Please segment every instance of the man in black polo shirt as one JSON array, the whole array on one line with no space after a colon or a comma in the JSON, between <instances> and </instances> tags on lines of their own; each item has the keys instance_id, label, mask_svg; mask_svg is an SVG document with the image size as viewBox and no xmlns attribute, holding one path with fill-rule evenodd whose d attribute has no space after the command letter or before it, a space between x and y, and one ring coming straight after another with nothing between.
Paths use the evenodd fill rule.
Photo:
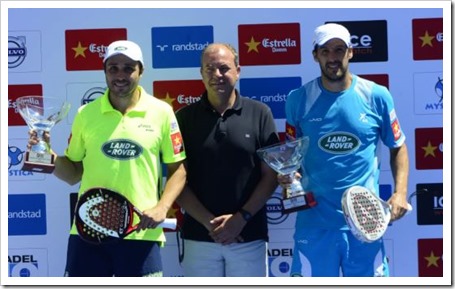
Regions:
<instances>
[{"instance_id":1,"label":"man in black polo shirt","mask_svg":"<svg viewBox=\"0 0 455 289\"><path fill-rule=\"evenodd\" d=\"M237 52L229 44L213 43L206 47L202 54L201 65L201 74L206 89L200 101L183 108L176 113L184 141L187 155L187 185L177 201L185 211L183 225L184 250L183 267L185 276L236 277L240 276L255 277L268 276L267 255L268 230L265 203L277 187L276 173L257 157L256 150L279 142L272 113L268 106L252 99L241 97L235 87L240 75Z\"/></svg>"}]
</instances>

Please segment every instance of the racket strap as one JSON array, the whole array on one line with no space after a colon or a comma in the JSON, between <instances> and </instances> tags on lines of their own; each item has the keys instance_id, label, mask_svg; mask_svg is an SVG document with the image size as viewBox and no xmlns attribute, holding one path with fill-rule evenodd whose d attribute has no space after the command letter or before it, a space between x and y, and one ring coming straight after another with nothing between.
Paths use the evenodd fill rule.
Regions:
<instances>
[{"instance_id":1,"label":"racket strap","mask_svg":"<svg viewBox=\"0 0 455 289\"><path fill-rule=\"evenodd\" d=\"M181 226L177 226L176 231L176 236L178 251L178 256L179 264L181 264L184 258L184 247L183 230L179 227Z\"/></svg>"}]
</instances>

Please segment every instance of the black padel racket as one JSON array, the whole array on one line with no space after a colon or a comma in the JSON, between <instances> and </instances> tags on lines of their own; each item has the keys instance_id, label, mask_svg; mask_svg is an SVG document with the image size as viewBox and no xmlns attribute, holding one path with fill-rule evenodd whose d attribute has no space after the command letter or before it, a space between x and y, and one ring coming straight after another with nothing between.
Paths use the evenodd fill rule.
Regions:
<instances>
[{"instance_id":1,"label":"black padel racket","mask_svg":"<svg viewBox=\"0 0 455 289\"><path fill-rule=\"evenodd\" d=\"M81 195L77 203L75 214L75 224L80 237L85 241L92 243L103 243L122 239L131 233L136 229L138 224L133 224L135 214L141 216L142 212L137 208L124 196L111 190L103 188L93 188ZM165 221L159 224L159 227L174 229L176 228L176 219L165 219Z\"/></svg>"}]
</instances>

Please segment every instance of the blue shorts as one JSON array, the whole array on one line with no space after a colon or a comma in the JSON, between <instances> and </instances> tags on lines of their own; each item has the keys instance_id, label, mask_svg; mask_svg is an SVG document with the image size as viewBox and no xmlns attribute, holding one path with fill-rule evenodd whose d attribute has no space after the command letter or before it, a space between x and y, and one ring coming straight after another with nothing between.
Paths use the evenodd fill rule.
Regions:
<instances>
[{"instance_id":1,"label":"blue shorts","mask_svg":"<svg viewBox=\"0 0 455 289\"><path fill-rule=\"evenodd\" d=\"M384 251L384 245L382 239L372 243L364 243L355 238L350 231L336 230L328 230L312 228L299 229L301 233L294 236L295 241L293 255L293 260L291 270L291 276L318 277L336 277L340 276L349 277L389 277L389 272L387 258Z\"/></svg>"},{"instance_id":2,"label":"blue shorts","mask_svg":"<svg viewBox=\"0 0 455 289\"><path fill-rule=\"evenodd\" d=\"M162 277L162 263L160 249L161 242L134 240L121 240L117 242L105 244L91 244L84 241L77 235L70 235L68 244L66 269L65 276L70 277L138 277L151 276Z\"/></svg>"}]
</instances>

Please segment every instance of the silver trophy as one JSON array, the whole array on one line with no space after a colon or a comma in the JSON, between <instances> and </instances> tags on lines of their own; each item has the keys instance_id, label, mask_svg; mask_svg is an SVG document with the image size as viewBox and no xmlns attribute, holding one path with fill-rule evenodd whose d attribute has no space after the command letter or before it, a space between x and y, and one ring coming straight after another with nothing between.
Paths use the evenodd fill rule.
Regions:
<instances>
[{"instance_id":1,"label":"silver trophy","mask_svg":"<svg viewBox=\"0 0 455 289\"><path fill-rule=\"evenodd\" d=\"M62 120L67 114L69 112L70 104L64 100L57 98L38 96L21 96L16 101L16 106L18 111L29 127L29 128L37 132L38 143L32 146L30 150L26 152L24 163L22 170L39 172L44 173L51 173L54 169L54 155L50 153L50 149L47 143L43 139L44 132L49 132L55 124Z\"/></svg>"},{"instance_id":2,"label":"silver trophy","mask_svg":"<svg viewBox=\"0 0 455 289\"><path fill-rule=\"evenodd\" d=\"M309 141L308 137L304 137L292 141L266 147L256 150L259 157L278 173L284 175L289 175L292 180L292 183L285 187L282 202L282 212L286 214L300 210L307 209L316 205L312 192L305 192L300 181L296 179L295 174L300 167L303 158L307 150Z\"/></svg>"}]
</instances>

